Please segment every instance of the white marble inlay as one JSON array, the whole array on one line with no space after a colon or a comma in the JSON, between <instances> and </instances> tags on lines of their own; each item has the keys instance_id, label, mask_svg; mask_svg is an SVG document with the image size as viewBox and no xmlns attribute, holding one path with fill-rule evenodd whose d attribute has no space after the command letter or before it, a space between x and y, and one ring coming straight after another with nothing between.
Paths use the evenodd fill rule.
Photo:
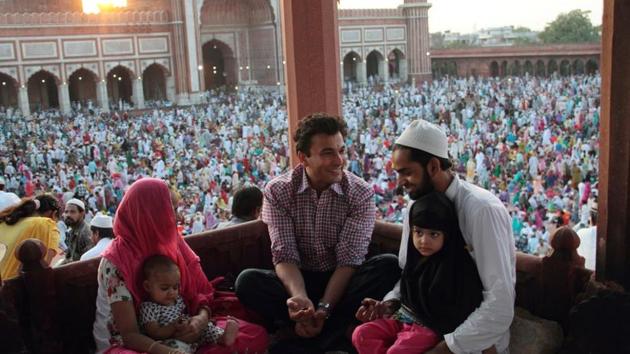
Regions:
<instances>
[{"instance_id":1,"label":"white marble inlay","mask_svg":"<svg viewBox=\"0 0 630 354\"><path fill-rule=\"evenodd\" d=\"M102 39L103 54L108 55L114 55L133 54L133 47L131 38L126 38L122 39Z\"/></svg>"},{"instance_id":2,"label":"white marble inlay","mask_svg":"<svg viewBox=\"0 0 630 354\"><path fill-rule=\"evenodd\" d=\"M86 40L82 41L63 41L64 55L67 57L94 56L97 55L96 44L95 40Z\"/></svg>"},{"instance_id":3,"label":"white marble inlay","mask_svg":"<svg viewBox=\"0 0 630 354\"><path fill-rule=\"evenodd\" d=\"M25 59L55 58L57 58L57 47L56 42L26 42L22 44L23 53Z\"/></svg>"}]
</instances>

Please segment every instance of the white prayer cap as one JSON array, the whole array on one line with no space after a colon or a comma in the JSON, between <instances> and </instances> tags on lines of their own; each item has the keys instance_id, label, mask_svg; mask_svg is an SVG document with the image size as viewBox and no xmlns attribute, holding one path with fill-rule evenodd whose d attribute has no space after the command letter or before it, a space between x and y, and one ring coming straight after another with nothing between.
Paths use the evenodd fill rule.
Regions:
<instances>
[{"instance_id":1,"label":"white prayer cap","mask_svg":"<svg viewBox=\"0 0 630 354\"><path fill-rule=\"evenodd\" d=\"M395 143L401 145L419 150L424 151L440 158L448 159L448 142L445 134L438 126L423 120L419 119L414 121L410 124L396 141Z\"/></svg>"},{"instance_id":2,"label":"white prayer cap","mask_svg":"<svg viewBox=\"0 0 630 354\"><path fill-rule=\"evenodd\" d=\"M72 198L66 202L66 205L74 205L84 211L85 209L85 204L81 200L74 198Z\"/></svg>"},{"instance_id":3,"label":"white prayer cap","mask_svg":"<svg viewBox=\"0 0 630 354\"><path fill-rule=\"evenodd\" d=\"M90 223L90 226L101 228L113 228L113 221L112 217L109 216L101 213L97 213L92 219Z\"/></svg>"}]
</instances>

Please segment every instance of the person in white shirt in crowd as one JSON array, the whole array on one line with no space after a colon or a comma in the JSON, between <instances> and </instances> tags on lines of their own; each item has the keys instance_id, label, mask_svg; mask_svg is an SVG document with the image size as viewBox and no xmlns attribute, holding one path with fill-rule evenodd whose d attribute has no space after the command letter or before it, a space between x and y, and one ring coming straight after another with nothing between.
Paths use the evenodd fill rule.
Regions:
<instances>
[{"instance_id":1,"label":"person in white shirt in crowd","mask_svg":"<svg viewBox=\"0 0 630 354\"><path fill-rule=\"evenodd\" d=\"M597 228L597 223L598 211L597 202L593 202L591 206L590 219L590 227L579 229L577 233L580 239L580 244L577 250L577 253L585 258L585 268L595 271L596 262Z\"/></svg>"},{"instance_id":2,"label":"person in white shirt in crowd","mask_svg":"<svg viewBox=\"0 0 630 354\"><path fill-rule=\"evenodd\" d=\"M203 214L200 212L196 212L196 213L193 219L193 222L191 234L201 233L205 230L204 219Z\"/></svg>"},{"instance_id":3,"label":"person in white shirt in crowd","mask_svg":"<svg viewBox=\"0 0 630 354\"><path fill-rule=\"evenodd\" d=\"M509 330L514 314L515 288L515 247L509 214L502 202L488 191L461 179L451 171L451 163L448 156L448 145L446 135L439 127L424 120L416 120L411 123L397 140L392 158L393 168L398 172L398 185L405 188L411 199L404 216L403 229L399 253L399 263L401 268L405 267L409 232L409 211L416 199L432 191L443 192L454 203L460 225L467 247L477 266L484 290L482 304L464 322L451 333L444 335L444 340L426 353L479 353L494 345L498 353L508 353ZM375 316L390 312L400 304L400 281L375 308Z\"/></svg>"},{"instance_id":4,"label":"person in white shirt in crowd","mask_svg":"<svg viewBox=\"0 0 630 354\"><path fill-rule=\"evenodd\" d=\"M20 203L20 198L14 193L9 192L5 192L5 182L4 178L0 177L0 211L4 210L6 208L16 205Z\"/></svg>"},{"instance_id":5,"label":"person in white shirt in crowd","mask_svg":"<svg viewBox=\"0 0 630 354\"><path fill-rule=\"evenodd\" d=\"M91 239L94 245L94 246L85 252L80 258L81 261L99 257L102 253L109 245L114 238L112 217L98 212L92 219L90 223Z\"/></svg>"}]
</instances>

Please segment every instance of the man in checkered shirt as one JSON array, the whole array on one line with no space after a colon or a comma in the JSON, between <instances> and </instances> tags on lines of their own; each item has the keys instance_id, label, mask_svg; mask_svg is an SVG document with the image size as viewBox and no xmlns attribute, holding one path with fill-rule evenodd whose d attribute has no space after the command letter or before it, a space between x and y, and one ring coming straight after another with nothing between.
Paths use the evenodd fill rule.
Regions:
<instances>
[{"instance_id":1,"label":"man in checkered shirt","mask_svg":"<svg viewBox=\"0 0 630 354\"><path fill-rule=\"evenodd\" d=\"M344 345L344 335L355 323L354 314L365 297L381 298L399 280L400 270L394 255L380 255L365 261L375 221L374 193L372 187L360 178L344 169L346 161L346 123L338 117L317 113L302 119L294 136L300 165L269 182L265 188L262 219L268 226L271 242L271 250L275 270L247 269L240 274L236 282L236 293L244 305L254 310L264 318L269 330L292 328L304 346L316 351L336 349Z\"/></svg>"}]
</instances>

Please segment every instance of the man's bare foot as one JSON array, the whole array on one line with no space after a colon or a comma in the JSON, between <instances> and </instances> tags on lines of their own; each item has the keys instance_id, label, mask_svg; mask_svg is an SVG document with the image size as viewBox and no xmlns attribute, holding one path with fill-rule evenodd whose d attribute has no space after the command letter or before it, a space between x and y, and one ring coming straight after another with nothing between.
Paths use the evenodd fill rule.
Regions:
<instances>
[{"instance_id":1,"label":"man's bare foot","mask_svg":"<svg viewBox=\"0 0 630 354\"><path fill-rule=\"evenodd\" d=\"M229 346L233 345L236 339L238 332L239 325L237 321L234 319L230 318L226 320L226 325L225 327L223 336L221 337L221 341L224 345L229 347Z\"/></svg>"}]
</instances>

